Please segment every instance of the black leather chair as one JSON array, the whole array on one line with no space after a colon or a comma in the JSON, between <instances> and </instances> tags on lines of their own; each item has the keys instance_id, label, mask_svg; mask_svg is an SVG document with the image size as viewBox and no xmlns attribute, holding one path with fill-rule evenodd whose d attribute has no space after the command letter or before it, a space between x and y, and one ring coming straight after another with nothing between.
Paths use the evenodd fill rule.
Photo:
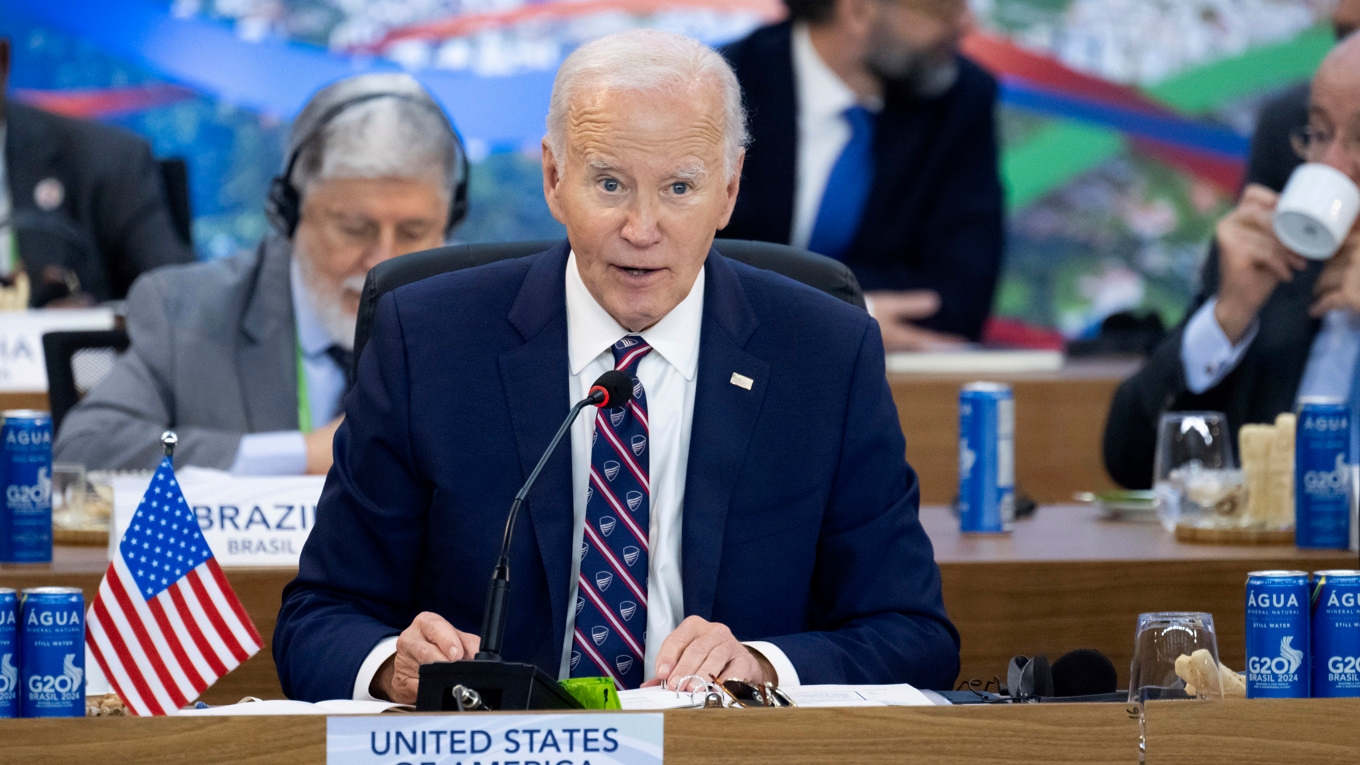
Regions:
<instances>
[{"instance_id":1,"label":"black leather chair","mask_svg":"<svg viewBox=\"0 0 1360 765\"><path fill-rule=\"evenodd\" d=\"M473 267L501 260L527 256L554 247L560 240L453 245L404 255L377 265L369 272L363 290L357 321L354 351L354 365L350 371L351 384L357 377L357 363L371 333L371 327L378 300L385 293L400 286L439 274ZM862 290L851 270L840 262L804 249L765 242L717 239L713 245L723 256L756 267L773 271L818 289L862 309L866 307Z\"/></svg>"},{"instance_id":2,"label":"black leather chair","mask_svg":"<svg viewBox=\"0 0 1360 765\"><path fill-rule=\"evenodd\" d=\"M125 351L129 344L128 334L122 329L93 331L68 331L48 332L43 335L44 357L48 381L49 404L54 435L58 432L65 415L79 400L111 371L118 355Z\"/></svg>"}]
</instances>

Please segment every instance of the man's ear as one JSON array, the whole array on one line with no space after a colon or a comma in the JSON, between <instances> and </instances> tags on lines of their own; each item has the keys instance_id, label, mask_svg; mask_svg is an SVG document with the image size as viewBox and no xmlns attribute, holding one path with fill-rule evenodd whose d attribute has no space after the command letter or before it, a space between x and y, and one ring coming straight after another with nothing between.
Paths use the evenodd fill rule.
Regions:
<instances>
[{"instance_id":1,"label":"man's ear","mask_svg":"<svg viewBox=\"0 0 1360 765\"><path fill-rule=\"evenodd\" d=\"M562 213L558 193L562 180L558 162L546 137L542 140L542 168L544 196L551 213L556 220L565 224L564 217Z\"/></svg>"},{"instance_id":2,"label":"man's ear","mask_svg":"<svg viewBox=\"0 0 1360 765\"><path fill-rule=\"evenodd\" d=\"M727 197L726 207L717 227L720 230L726 227L730 221L738 196L741 176L744 164L745 150L744 148L739 151L734 168L725 190Z\"/></svg>"}]
</instances>

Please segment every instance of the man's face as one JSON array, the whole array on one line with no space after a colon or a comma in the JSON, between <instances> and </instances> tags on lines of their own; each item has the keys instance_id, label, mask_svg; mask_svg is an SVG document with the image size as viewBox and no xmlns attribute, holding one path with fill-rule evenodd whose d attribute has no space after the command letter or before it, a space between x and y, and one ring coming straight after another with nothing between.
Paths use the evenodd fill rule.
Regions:
<instances>
[{"instance_id":1,"label":"man's face","mask_svg":"<svg viewBox=\"0 0 1360 765\"><path fill-rule=\"evenodd\" d=\"M298 225L294 237L294 255L299 261L309 293L327 326L347 323L344 335L352 338L364 277L373 266L398 255L441 246L449 208L448 196L436 183L403 178L339 178L312 182L305 191Z\"/></svg>"},{"instance_id":2,"label":"man's face","mask_svg":"<svg viewBox=\"0 0 1360 765\"><path fill-rule=\"evenodd\" d=\"M1344 173L1360 186L1360 40L1353 39L1322 63L1313 81L1309 111L1309 124L1316 138L1307 156L1310 161L1328 164Z\"/></svg>"},{"instance_id":3,"label":"man's face","mask_svg":"<svg viewBox=\"0 0 1360 765\"><path fill-rule=\"evenodd\" d=\"M1343 39L1353 32L1360 28L1360 0L1339 0L1334 10L1331 18L1337 39Z\"/></svg>"},{"instance_id":4,"label":"man's face","mask_svg":"<svg viewBox=\"0 0 1360 765\"><path fill-rule=\"evenodd\" d=\"M878 12L870 33L866 64L874 74L884 80L907 81L919 92L928 95L939 92L951 85L956 72L955 55L962 37L972 30L975 21L966 0L875 0Z\"/></svg>"},{"instance_id":5,"label":"man's face","mask_svg":"<svg viewBox=\"0 0 1360 765\"><path fill-rule=\"evenodd\" d=\"M626 329L639 332L655 324L687 296L705 260L716 231L727 225L738 193L741 159L730 174L724 173L724 124L722 104L716 86L704 84L661 94L603 90L583 95L568 107L565 157L556 157L544 142L544 192L553 217L565 224L583 282L597 302Z\"/></svg>"}]
</instances>

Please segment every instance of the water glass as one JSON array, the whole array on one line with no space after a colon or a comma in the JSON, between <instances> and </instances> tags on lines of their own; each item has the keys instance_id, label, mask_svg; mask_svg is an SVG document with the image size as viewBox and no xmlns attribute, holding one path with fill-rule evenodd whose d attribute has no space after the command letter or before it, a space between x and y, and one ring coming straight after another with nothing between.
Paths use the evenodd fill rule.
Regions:
<instances>
[{"instance_id":1,"label":"water glass","mask_svg":"<svg viewBox=\"0 0 1360 765\"><path fill-rule=\"evenodd\" d=\"M1226 415L1219 412L1166 412L1160 418L1155 454L1153 480L1159 518L1167 531L1174 531L1177 524L1183 520L1193 522L1206 513L1206 509L1241 485L1241 474L1235 468L1234 454Z\"/></svg>"},{"instance_id":2,"label":"water glass","mask_svg":"<svg viewBox=\"0 0 1360 765\"><path fill-rule=\"evenodd\" d=\"M1130 670L1129 701L1140 706L1150 700L1221 699L1223 694L1218 668L1218 655L1214 622L1211 614L1199 612L1158 612L1140 614L1137 623L1134 654ZM1176 660L1182 656L1188 656L1201 649L1208 650L1214 671L1209 673L1204 687L1195 687L1195 695L1187 694L1186 683L1176 674Z\"/></svg>"}]
</instances>

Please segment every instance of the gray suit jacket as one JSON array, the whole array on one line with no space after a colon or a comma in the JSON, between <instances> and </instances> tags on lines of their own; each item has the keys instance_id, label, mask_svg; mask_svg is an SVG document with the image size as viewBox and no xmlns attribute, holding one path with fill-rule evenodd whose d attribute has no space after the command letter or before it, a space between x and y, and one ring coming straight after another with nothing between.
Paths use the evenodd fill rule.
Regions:
<instances>
[{"instance_id":1,"label":"gray suit jacket","mask_svg":"<svg viewBox=\"0 0 1360 765\"><path fill-rule=\"evenodd\" d=\"M54 445L54 460L82 463L93 469L153 469L161 456L159 435L169 427L178 433L176 464L223 468L231 466L243 434L298 429L295 326L290 293L290 243L271 234L252 252L217 261L162 268L138 278L129 293L127 324L131 345L110 374L65 417Z\"/></svg>"}]
</instances>

